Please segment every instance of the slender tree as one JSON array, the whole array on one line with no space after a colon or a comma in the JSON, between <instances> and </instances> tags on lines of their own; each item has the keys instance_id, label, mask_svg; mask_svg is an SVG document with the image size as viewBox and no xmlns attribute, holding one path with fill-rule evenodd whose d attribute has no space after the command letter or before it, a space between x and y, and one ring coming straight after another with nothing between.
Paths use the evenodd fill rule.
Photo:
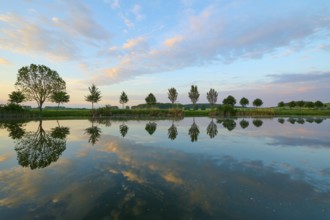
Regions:
<instances>
[{"instance_id":1,"label":"slender tree","mask_svg":"<svg viewBox=\"0 0 330 220\"><path fill-rule=\"evenodd\" d=\"M54 102L58 104L57 109L58 111L60 103L65 103L69 102L70 98L70 94L69 96L65 91L58 91L54 92L50 97L50 99L53 103Z\"/></svg>"},{"instance_id":2,"label":"slender tree","mask_svg":"<svg viewBox=\"0 0 330 220\"><path fill-rule=\"evenodd\" d=\"M94 103L96 103L101 100L101 93L97 87L93 84L92 85L92 86L88 88L90 93L89 95L85 96L85 100L92 103L92 109L94 109L93 106L94 108Z\"/></svg>"},{"instance_id":3,"label":"slender tree","mask_svg":"<svg viewBox=\"0 0 330 220\"><path fill-rule=\"evenodd\" d=\"M189 98L190 98L192 103L193 103L194 108L195 110L195 106L199 98L200 94L199 94L197 86L192 85L191 88L190 92L188 94Z\"/></svg>"},{"instance_id":4,"label":"slender tree","mask_svg":"<svg viewBox=\"0 0 330 220\"><path fill-rule=\"evenodd\" d=\"M263 105L263 101L259 98L255 99L253 102L253 106L258 107L262 106Z\"/></svg>"},{"instance_id":5,"label":"slender tree","mask_svg":"<svg viewBox=\"0 0 330 220\"><path fill-rule=\"evenodd\" d=\"M43 65L38 65L32 64L29 66L25 66L18 70L18 74L17 79L15 85L21 89L27 100L34 100L37 102L39 110L42 111L42 107L45 101L49 100L50 96L56 91L62 91L66 89L66 85L65 81L61 78L57 72Z\"/></svg>"},{"instance_id":6,"label":"slender tree","mask_svg":"<svg viewBox=\"0 0 330 220\"><path fill-rule=\"evenodd\" d=\"M152 106L156 104L157 102L156 98L151 92L145 99L146 103L150 106Z\"/></svg>"},{"instance_id":7,"label":"slender tree","mask_svg":"<svg viewBox=\"0 0 330 220\"><path fill-rule=\"evenodd\" d=\"M25 99L25 95L20 91L14 91L10 94L9 95L9 100L7 100L11 103L19 104L20 103L24 101Z\"/></svg>"},{"instance_id":8,"label":"slender tree","mask_svg":"<svg viewBox=\"0 0 330 220\"><path fill-rule=\"evenodd\" d=\"M246 98L244 97L240 99L240 103L243 108L245 108L248 104L249 106L249 100Z\"/></svg>"},{"instance_id":9,"label":"slender tree","mask_svg":"<svg viewBox=\"0 0 330 220\"><path fill-rule=\"evenodd\" d=\"M120 102L123 106L123 110L125 105L129 100L128 97L124 91L123 91L120 97Z\"/></svg>"},{"instance_id":10,"label":"slender tree","mask_svg":"<svg viewBox=\"0 0 330 220\"><path fill-rule=\"evenodd\" d=\"M207 100L208 100L210 104L212 109L213 109L214 105L217 101L218 96L218 92L216 91L215 91L212 87L208 93L207 91Z\"/></svg>"},{"instance_id":11,"label":"slender tree","mask_svg":"<svg viewBox=\"0 0 330 220\"><path fill-rule=\"evenodd\" d=\"M178 134L177 128L172 121L172 124L170 128L168 130L168 138L172 140L176 139L176 138Z\"/></svg>"},{"instance_id":12,"label":"slender tree","mask_svg":"<svg viewBox=\"0 0 330 220\"><path fill-rule=\"evenodd\" d=\"M172 87L173 88L168 89L168 97L172 104L172 109L174 105L174 104L177 99L178 93L176 89Z\"/></svg>"}]
</instances>

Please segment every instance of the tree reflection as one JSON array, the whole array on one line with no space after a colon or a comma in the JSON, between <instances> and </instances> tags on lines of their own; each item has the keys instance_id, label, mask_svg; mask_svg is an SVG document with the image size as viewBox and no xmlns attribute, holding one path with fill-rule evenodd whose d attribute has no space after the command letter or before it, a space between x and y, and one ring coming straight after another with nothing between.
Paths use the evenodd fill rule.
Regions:
<instances>
[{"instance_id":1,"label":"tree reflection","mask_svg":"<svg viewBox=\"0 0 330 220\"><path fill-rule=\"evenodd\" d=\"M189 134L191 138L191 142L196 142L198 140L198 136L200 132L197 124L195 123L195 119L193 119L193 123L190 128L188 134L189 132Z\"/></svg>"},{"instance_id":2,"label":"tree reflection","mask_svg":"<svg viewBox=\"0 0 330 220\"><path fill-rule=\"evenodd\" d=\"M120 125L119 129L120 129L121 136L124 137L125 137L128 131L129 127L123 123L124 124Z\"/></svg>"},{"instance_id":3,"label":"tree reflection","mask_svg":"<svg viewBox=\"0 0 330 220\"><path fill-rule=\"evenodd\" d=\"M234 119L227 118L225 119L224 119L222 123L223 127L224 127L229 131L233 130L234 128L235 130L236 125L236 121L235 123Z\"/></svg>"},{"instance_id":4,"label":"tree reflection","mask_svg":"<svg viewBox=\"0 0 330 220\"><path fill-rule=\"evenodd\" d=\"M313 120L318 124L322 123L324 119L322 118L317 118Z\"/></svg>"},{"instance_id":5,"label":"tree reflection","mask_svg":"<svg viewBox=\"0 0 330 220\"><path fill-rule=\"evenodd\" d=\"M102 131L98 126L94 126L94 121L96 120L92 119L91 122L92 122L92 126L88 128L85 129L85 133L89 135L89 140L87 141L93 145L97 142L98 142L101 135Z\"/></svg>"},{"instance_id":6,"label":"tree reflection","mask_svg":"<svg viewBox=\"0 0 330 220\"><path fill-rule=\"evenodd\" d=\"M147 132L151 135L155 132L157 127L157 123L154 122L150 122L146 124L145 129Z\"/></svg>"},{"instance_id":7,"label":"tree reflection","mask_svg":"<svg viewBox=\"0 0 330 220\"><path fill-rule=\"evenodd\" d=\"M36 132L29 132L25 133L23 137L16 143L15 149L17 152L17 158L20 165L24 167L30 167L32 170L38 168L43 168L49 166L53 162L57 161L59 157L66 148L66 142L65 137L69 132L68 128L58 129L52 130L56 132L47 132L43 129L42 125L42 121L40 119L38 128Z\"/></svg>"},{"instance_id":8,"label":"tree reflection","mask_svg":"<svg viewBox=\"0 0 330 220\"><path fill-rule=\"evenodd\" d=\"M278 118L278 122L282 124L286 121L282 118Z\"/></svg>"},{"instance_id":9,"label":"tree reflection","mask_svg":"<svg viewBox=\"0 0 330 220\"><path fill-rule=\"evenodd\" d=\"M58 121L57 120L58 126L59 127L52 128L51 131L51 136L54 138L64 139L70 134L70 130L69 127L63 127L59 125Z\"/></svg>"},{"instance_id":10,"label":"tree reflection","mask_svg":"<svg viewBox=\"0 0 330 220\"><path fill-rule=\"evenodd\" d=\"M24 136L25 132L25 128L24 130L23 125L24 127L26 122L24 121L7 121L2 124L2 127L6 128L9 133L9 137L10 137L15 140L16 139L20 139Z\"/></svg>"},{"instance_id":11,"label":"tree reflection","mask_svg":"<svg viewBox=\"0 0 330 220\"><path fill-rule=\"evenodd\" d=\"M302 118L298 118L297 121L298 124L304 124L305 122L306 121Z\"/></svg>"},{"instance_id":12,"label":"tree reflection","mask_svg":"<svg viewBox=\"0 0 330 220\"><path fill-rule=\"evenodd\" d=\"M213 118L207 127L207 133L211 139L215 137L217 135L218 131L216 123L214 123Z\"/></svg>"},{"instance_id":13,"label":"tree reflection","mask_svg":"<svg viewBox=\"0 0 330 220\"><path fill-rule=\"evenodd\" d=\"M176 139L176 138L178 134L177 128L174 124L174 122L172 122L172 124L170 128L168 130L168 138L172 140Z\"/></svg>"},{"instance_id":14,"label":"tree reflection","mask_svg":"<svg viewBox=\"0 0 330 220\"><path fill-rule=\"evenodd\" d=\"M297 119L291 117L286 120L292 124L295 124L296 120Z\"/></svg>"},{"instance_id":15,"label":"tree reflection","mask_svg":"<svg viewBox=\"0 0 330 220\"><path fill-rule=\"evenodd\" d=\"M249 121L248 121L244 119L240 121L240 124L241 128L245 129L246 128L249 126Z\"/></svg>"},{"instance_id":16,"label":"tree reflection","mask_svg":"<svg viewBox=\"0 0 330 220\"><path fill-rule=\"evenodd\" d=\"M107 126L105 127L109 127L111 126L111 122L109 118L92 118L88 120L92 122L92 123L97 122L99 124Z\"/></svg>"},{"instance_id":17,"label":"tree reflection","mask_svg":"<svg viewBox=\"0 0 330 220\"><path fill-rule=\"evenodd\" d=\"M254 119L252 123L253 123L255 127L261 127L263 125L263 121L260 119Z\"/></svg>"}]
</instances>

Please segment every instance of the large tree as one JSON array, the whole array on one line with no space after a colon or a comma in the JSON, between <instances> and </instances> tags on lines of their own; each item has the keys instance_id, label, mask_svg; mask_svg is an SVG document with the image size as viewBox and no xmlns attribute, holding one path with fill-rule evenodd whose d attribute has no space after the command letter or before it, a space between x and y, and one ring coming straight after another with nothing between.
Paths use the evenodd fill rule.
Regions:
<instances>
[{"instance_id":1,"label":"large tree","mask_svg":"<svg viewBox=\"0 0 330 220\"><path fill-rule=\"evenodd\" d=\"M199 94L197 86L192 85L191 88L190 92L188 93L189 99L190 97L192 104L193 102L194 110L195 108L196 102L198 101L200 94Z\"/></svg>"},{"instance_id":2,"label":"large tree","mask_svg":"<svg viewBox=\"0 0 330 220\"><path fill-rule=\"evenodd\" d=\"M240 99L240 103L243 108L245 107L249 104L249 100L246 98L244 97Z\"/></svg>"},{"instance_id":3,"label":"large tree","mask_svg":"<svg viewBox=\"0 0 330 220\"><path fill-rule=\"evenodd\" d=\"M58 104L57 109L58 111L60 103L65 103L69 102L70 98L70 95L66 94L68 93L64 91L58 91L54 92L50 97L50 99L53 103L54 102Z\"/></svg>"},{"instance_id":4,"label":"large tree","mask_svg":"<svg viewBox=\"0 0 330 220\"><path fill-rule=\"evenodd\" d=\"M212 109L213 109L215 103L217 102L218 94L215 90L211 88L209 92L207 92L207 100L208 100L210 104Z\"/></svg>"},{"instance_id":5,"label":"large tree","mask_svg":"<svg viewBox=\"0 0 330 220\"><path fill-rule=\"evenodd\" d=\"M157 102L156 98L151 92L145 99L146 103L150 106L152 106L156 104Z\"/></svg>"},{"instance_id":6,"label":"large tree","mask_svg":"<svg viewBox=\"0 0 330 220\"><path fill-rule=\"evenodd\" d=\"M129 101L128 97L124 91L123 91L120 97L120 102L123 106L123 110L124 109L124 105Z\"/></svg>"},{"instance_id":7,"label":"large tree","mask_svg":"<svg viewBox=\"0 0 330 220\"><path fill-rule=\"evenodd\" d=\"M172 108L174 104L174 103L177 99L178 93L176 89L175 88L171 88L169 89L168 90L168 97L172 104Z\"/></svg>"},{"instance_id":8,"label":"large tree","mask_svg":"<svg viewBox=\"0 0 330 220\"><path fill-rule=\"evenodd\" d=\"M93 84L92 85L92 86L88 88L90 93L89 95L85 96L85 100L92 103L92 110L94 106L94 103L96 103L101 100L101 93L97 87Z\"/></svg>"},{"instance_id":9,"label":"large tree","mask_svg":"<svg viewBox=\"0 0 330 220\"><path fill-rule=\"evenodd\" d=\"M25 66L18 70L17 82L14 84L21 89L27 100L34 100L37 102L39 110L42 111L42 107L45 101L47 101L50 97L55 91L64 91L66 88L66 83L59 75L56 71L52 70L48 67L43 65L38 65L32 64L29 66Z\"/></svg>"},{"instance_id":10,"label":"large tree","mask_svg":"<svg viewBox=\"0 0 330 220\"><path fill-rule=\"evenodd\" d=\"M11 103L19 104L20 103L24 101L25 99L25 95L20 91L14 91L10 94L9 95L9 100L7 100Z\"/></svg>"}]
</instances>

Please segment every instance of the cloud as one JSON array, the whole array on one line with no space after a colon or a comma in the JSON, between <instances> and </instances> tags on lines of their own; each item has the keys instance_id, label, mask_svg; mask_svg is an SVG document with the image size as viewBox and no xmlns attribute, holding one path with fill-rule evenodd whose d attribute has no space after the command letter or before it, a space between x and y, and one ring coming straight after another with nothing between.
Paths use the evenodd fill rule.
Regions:
<instances>
[{"instance_id":1,"label":"cloud","mask_svg":"<svg viewBox=\"0 0 330 220\"><path fill-rule=\"evenodd\" d=\"M230 63L242 59L261 59L264 55L275 53L280 49L294 47L294 51L299 51L311 42L311 39L316 37L317 33L324 31L330 32L329 16L326 10L320 12L318 8L310 8L308 14L304 5L294 6L283 3L274 3L271 13L263 12L269 10L269 5L265 3L261 4L260 7L254 7L252 3L246 2L237 2L225 4L213 4L196 13L191 13L178 22L178 26L169 32L171 37L167 37L158 41L154 39L147 39L150 41L148 50L138 50L119 58L118 65L103 69L104 73L99 75L94 78L99 84L112 84L138 75L165 72L193 66L198 66L216 63ZM108 78L108 71L117 73L115 77ZM240 13L246 10L245 14Z\"/></svg>"},{"instance_id":2,"label":"cloud","mask_svg":"<svg viewBox=\"0 0 330 220\"><path fill-rule=\"evenodd\" d=\"M270 74L266 76L273 78L273 82L276 83L292 83L290 82L298 83L302 83L319 82L323 82L321 83L328 82L329 84L330 80L330 72L312 72L308 73L298 73L278 74Z\"/></svg>"},{"instance_id":3,"label":"cloud","mask_svg":"<svg viewBox=\"0 0 330 220\"><path fill-rule=\"evenodd\" d=\"M67 18L63 19L57 17L53 17L52 20L54 25L59 28L73 36L77 36L92 40L97 40L106 41L110 39L110 36L108 32L94 20L91 11L80 1L63 1L63 8L67 8Z\"/></svg>"},{"instance_id":4,"label":"cloud","mask_svg":"<svg viewBox=\"0 0 330 220\"><path fill-rule=\"evenodd\" d=\"M123 46L123 49L133 49L138 47L142 45L146 42L146 39L143 37L139 37L137 38L128 40Z\"/></svg>"},{"instance_id":5,"label":"cloud","mask_svg":"<svg viewBox=\"0 0 330 220\"><path fill-rule=\"evenodd\" d=\"M8 65L12 64L10 61L5 58L0 57L0 65Z\"/></svg>"},{"instance_id":6,"label":"cloud","mask_svg":"<svg viewBox=\"0 0 330 220\"><path fill-rule=\"evenodd\" d=\"M23 53L30 55L37 53L45 55L50 59L65 60L71 60L83 57L83 53L79 43L88 43L94 47L98 47L102 44L109 42L111 38L109 33L93 19L92 13L84 4L79 1L61 1L53 4L52 7L57 7L65 11L60 14L64 16L56 16L50 17L37 10L33 17L23 16L13 13L0 14L0 22L4 26L0 31L0 48L5 50ZM41 5L41 7L49 7L49 5ZM44 8L46 12L50 8Z\"/></svg>"},{"instance_id":7,"label":"cloud","mask_svg":"<svg viewBox=\"0 0 330 220\"><path fill-rule=\"evenodd\" d=\"M4 22L5 28L0 30L0 48L11 51L16 51L28 54L32 52L40 52L52 58L63 60L73 59L73 58L77 57L77 53L79 50L71 39L66 37L66 36L51 29L43 27L17 15L11 14L7 14L3 15L0 15L0 21Z\"/></svg>"},{"instance_id":8,"label":"cloud","mask_svg":"<svg viewBox=\"0 0 330 220\"><path fill-rule=\"evenodd\" d=\"M168 46L166 47L171 47L171 48L175 46L175 44L180 43L183 39L183 37L181 36L174 36L174 37L166 39L164 42L164 45Z\"/></svg>"},{"instance_id":9,"label":"cloud","mask_svg":"<svg viewBox=\"0 0 330 220\"><path fill-rule=\"evenodd\" d=\"M131 10L134 15L136 20L139 21L141 21L144 17L144 16L141 12L141 6L137 4L135 4L132 8Z\"/></svg>"}]
</instances>

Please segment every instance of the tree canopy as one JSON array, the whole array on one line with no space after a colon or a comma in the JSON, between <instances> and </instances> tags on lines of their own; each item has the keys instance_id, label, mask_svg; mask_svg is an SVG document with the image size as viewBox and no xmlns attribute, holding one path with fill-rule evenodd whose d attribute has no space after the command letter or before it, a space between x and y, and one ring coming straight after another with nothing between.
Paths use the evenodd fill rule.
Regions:
<instances>
[{"instance_id":1,"label":"tree canopy","mask_svg":"<svg viewBox=\"0 0 330 220\"><path fill-rule=\"evenodd\" d=\"M192 104L193 102L194 108L198 100L200 95L198 91L198 87L193 85L192 84L190 92L188 93L189 99L190 97Z\"/></svg>"},{"instance_id":2,"label":"tree canopy","mask_svg":"<svg viewBox=\"0 0 330 220\"><path fill-rule=\"evenodd\" d=\"M128 97L124 91L123 91L120 97L120 104L124 105L123 106L123 110L125 105L129 100Z\"/></svg>"},{"instance_id":3,"label":"tree canopy","mask_svg":"<svg viewBox=\"0 0 330 220\"><path fill-rule=\"evenodd\" d=\"M207 99L211 106L212 109L214 105L217 101L218 96L218 92L216 91L212 88L208 91L210 92L207 92Z\"/></svg>"},{"instance_id":4,"label":"tree canopy","mask_svg":"<svg viewBox=\"0 0 330 220\"><path fill-rule=\"evenodd\" d=\"M18 104L24 101L25 99L25 95L20 91L14 91L10 94L9 95L9 100L7 100L11 103L15 103Z\"/></svg>"},{"instance_id":5,"label":"tree canopy","mask_svg":"<svg viewBox=\"0 0 330 220\"><path fill-rule=\"evenodd\" d=\"M177 99L178 93L176 89L175 88L172 88L168 89L168 97L172 104L172 106Z\"/></svg>"},{"instance_id":6,"label":"tree canopy","mask_svg":"<svg viewBox=\"0 0 330 220\"><path fill-rule=\"evenodd\" d=\"M97 87L93 84L92 85L92 86L88 88L90 93L89 95L85 96L85 100L92 103L92 110L95 102L96 103L101 100L101 93Z\"/></svg>"},{"instance_id":7,"label":"tree canopy","mask_svg":"<svg viewBox=\"0 0 330 220\"><path fill-rule=\"evenodd\" d=\"M157 102L156 98L151 92L145 99L146 103L151 106L156 104Z\"/></svg>"},{"instance_id":8,"label":"tree canopy","mask_svg":"<svg viewBox=\"0 0 330 220\"><path fill-rule=\"evenodd\" d=\"M262 106L263 105L263 101L259 98L255 99L253 102L253 106L258 107Z\"/></svg>"},{"instance_id":9,"label":"tree canopy","mask_svg":"<svg viewBox=\"0 0 330 220\"><path fill-rule=\"evenodd\" d=\"M249 100L246 98L244 97L240 99L240 103L243 108L247 106L248 104L249 106Z\"/></svg>"},{"instance_id":10,"label":"tree canopy","mask_svg":"<svg viewBox=\"0 0 330 220\"><path fill-rule=\"evenodd\" d=\"M69 102L70 98L70 94L69 96L65 91L56 91L50 96L50 100L53 102L57 103L58 105L57 109L59 109L59 106L61 103L65 103Z\"/></svg>"},{"instance_id":11,"label":"tree canopy","mask_svg":"<svg viewBox=\"0 0 330 220\"><path fill-rule=\"evenodd\" d=\"M21 89L27 100L34 100L37 102L39 110L42 111L42 107L45 101L47 101L50 97L55 91L62 91L66 89L66 85L65 81L61 78L57 72L44 65L38 65L32 64L29 66L25 66L18 70L18 74L17 79L15 85Z\"/></svg>"},{"instance_id":12,"label":"tree canopy","mask_svg":"<svg viewBox=\"0 0 330 220\"><path fill-rule=\"evenodd\" d=\"M236 104L236 100L233 96L229 95L227 98L223 99L223 104L225 105L229 105L234 106Z\"/></svg>"}]
</instances>

